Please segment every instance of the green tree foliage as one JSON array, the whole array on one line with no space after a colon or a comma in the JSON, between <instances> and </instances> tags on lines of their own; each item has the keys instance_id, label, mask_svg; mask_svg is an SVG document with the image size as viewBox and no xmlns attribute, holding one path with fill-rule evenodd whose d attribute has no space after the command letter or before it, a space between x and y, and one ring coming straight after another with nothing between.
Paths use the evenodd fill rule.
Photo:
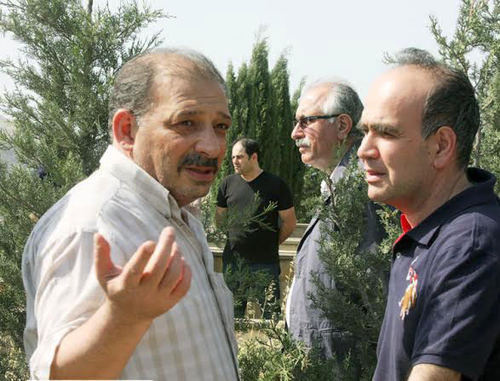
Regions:
<instances>
[{"instance_id":1,"label":"green tree foliage","mask_svg":"<svg viewBox=\"0 0 500 381\"><path fill-rule=\"evenodd\" d=\"M279 174L281 155L279 143L279 131L275 124L275 102L268 62L268 47L266 39L261 39L256 42L252 52L252 56L249 67L249 78L252 90L252 101L250 109L251 122L248 134L256 140L261 148L261 154L259 160L262 168L272 173Z\"/></svg>"},{"instance_id":2,"label":"green tree foliage","mask_svg":"<svg viewBox=\"0 0 500 381\"><path fill-rule=\"evenodd\" d=\"M313 168L302 164L300 152L292 140L293 149L292 147L290 167L293 168L291 182L292 191L294 196L296 209L296 214L299 221L309 221L316 210L317 200L321 191L319 187L321 181L319 172ZM295 118L295 114L298 107L300 95L305 83L304 77L299 84L299 86L294 93L291 100L291 106L293 121Z\"/></svg>"},{"instance_id":3,"label":"green tree foliage","mask_svg":"<svg viewBox=\"0 0 500 381\"><path fill-rule=\"evenodd\" d=\"M294 180L301 183L301 193L299 194L293 193L296 200L296 214L301 221L309 222L316 212L318 205L322 204L320 188L321 181L324 179L323 173L319 170L308 165L304 165L300 160L300 153L299 156L299 162L296 164L297 168L301 168L302 177Z\"/></svg>"},{"instance_id":4,"label":"green tree foliage","mask_svg":"<svg viewBox=\"0 0 500 381\"><path fill-rule=\"evenodd\" d=\"M14 80L16 87L1 98L0 106L4 114L8 115L15 131L11 134L0 133L0 148L14 150L19 163L8 168L4 163L0 163L0 314L2 321L0 328L0 373L8 379L26 379L22 347L22 335L25 317L24 305L25 301L21 275L21 257L24 244L36 220L71 187L97 167L99 158L109 141L107 104L109 91L115 73L125 60L160 43L158 35L143 39L137 35L141 29L162 17L162 12L139 6L134 2L123 3L115 14L106 7L94 10L90 0L85 6L78 0L1 0L0 30L13 36L22 46L22 56L17 60L4 60L0 62L0 68Z\"/></svg>"},{"instance_id":5,"label":"green tree foliage","mask_svg":"<svg viewBox=\"0 0 500 381\"><path fill-rule=\"evenodd\" d=\"M240 115L244 111L240 105L240 100L238 92L238 85L234 70L232 63L230 63L227 70L226 77L226 84L229 107L229 110L232 117L232 125L226 136L227 149L219 171L215 181L205 202L204 208L203 210L205 214L204 219L208 218L207 222L210 225L214 211L214 207L219 185L223 178L232 173L232 162L231 158L232 154L232 144L236 139L241 130L243 121Z\"/></svg>"},{"instance_id":6,"label":"green tree foliage","mask_svg":"<svg viewBox=\"0 0 500 381\"><path fill-rule=\"evenodd\" d=\"M359 244L362 240L365 229L365 220L364 216L368 202L367 186L357 160L351 160L343 178L336 183L334 195L330 207L322 209L320 217L323 222L321 234L325 239L321 240L319 256L324 263L326 272L334 278L336 287L332 289L315 279L318 290L317 295L311 295L313 301L329 320L334 321L337 329L344 333L346 342L350 344L351 352L347 367L343 371L344 379L371 380L376 363L375 350L384 313L386 300L386 291L391 255L391 244L399 234L399 227L397 221L397 212L387 208L380 211L388 235L379 247L360 251Z\"/></svg>"},{"instance_id":7,"label":"green tree foliage","mask_svg":"<svg viewBox=\"0 0 500 381\"><path fill-rule=\"evenodd\" d=\"M252 94L252 86L249 79L249 72L247 63L243 63L239 69L236 84L237 88L236 95L238 102L237 106L239 111L237 115L238 129L238 134L243 136L254 137L254 132L251 128L250 113L251 103L253 99Z\"/></svg>"},{"instance_id":8,"label":"green tree foliage","mask_svg":"<svg viewBox=\"0 0 500 381\"><path fill-rule=\"evenodd\" d=\"M461 4L455 32L451 38L444 36L436 17L431 17L431 30L439 46L439 52L446 63L458 68L467 73L475 89L480 106L482 123L476 141L473 157L473 164L489 170L500 179L500 158L498 154L500 150L500 0L489 1L483 0L463 0ZM497 183L496 191L500 194L500 184Z\"/></svg>"},{"instance_id":9,"label":"green tree foliage","mask_svg":"<svg viewBox=\"0 0 500 381\"><path fill-rule=\"evenodd\" d=\"M286 57L283 53L276 63L271 73L271 79L273 91L275 118L275 122L273 127L276 131L277 142L281 158L277 172L290 186L294 194L297 189L297 175L302 173L303 163L297 162L298 150L291 138L291 132L293 128L294 112L290 100L288 62Z\"/></svg>"},{"instance_id":10,"label":"green tree foliage","mask_svg":"<svg viewBox=\"0 0 500 381\"><path fill-rule=\"evenodd\" d=\"M334 380L351 381L343 377L343 368L333 360L325 361L320 358L315 350L309 351L304 347L303 343L295 341L280 323L271 320L262 322L258 325L251 326L249 332L242 330L251 338L240 340L239 357L238 355L242 381L287 381ZM348 368L350 364L346 362L344 368Z\"/></svg>"}]
</instances>

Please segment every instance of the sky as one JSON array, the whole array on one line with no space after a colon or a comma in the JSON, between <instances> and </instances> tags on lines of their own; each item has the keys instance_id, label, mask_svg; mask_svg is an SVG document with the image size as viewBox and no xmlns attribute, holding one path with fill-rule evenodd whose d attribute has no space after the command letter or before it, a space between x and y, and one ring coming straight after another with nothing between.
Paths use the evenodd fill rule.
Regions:
<instances>
[{"instance_id":1,"label":"sky","mask_svg":"<svg viewBox=\"0 0 500 381\"><path fill-rule=\"evenodd\" d=\"M313 80L324 78L342 79L351 84L359 93L362 99L367 95L370 82L387 67L383 62L384 53L394 53L403 48L412 46L426 49L434 55L438 55L438 47L430 31L430 15L436 16L445 35L451 37L454 32L460 4L460 0L384 0L372 1L352 0L348 1L326 0L254 0L250 1L232 0L173 0L169 1L151 0L147 4L163 9L171 18L164 19L143 31L144 36L159 30L164 41L162 46L180 46L195 49L207 55L224 75L230 61L238 69L242 63L250 61L252 48L258 36L267 38L270 51L269 57L271 69L279 56L284 53L288 56L291 87L292 92L296 89L301 79ZM0 58L15 57L19 51L19 45L8 36L0 36ZM12 81L0 73L0 88L12 88ZM116 9L120 0L108 0L111 9ZM94 0L94 6L104 6L106 0Z\"/></svg>"}]
</instances>

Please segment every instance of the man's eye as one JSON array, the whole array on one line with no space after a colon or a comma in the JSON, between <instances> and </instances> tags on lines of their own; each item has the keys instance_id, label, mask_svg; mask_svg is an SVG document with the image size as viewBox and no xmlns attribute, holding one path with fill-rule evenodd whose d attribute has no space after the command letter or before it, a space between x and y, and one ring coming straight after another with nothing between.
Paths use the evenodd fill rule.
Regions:
<instances>
[{"instance_id":1,"label":"man's eye","mask_svg":"<svg viewBox=\"0 0 500 381\"><path fill-rule=\"evenodd\" d=\"M177 124L188 127L191 127L195 124L190 120L185 120L180 122Z\"/></svg>"},{"instance_id":2,"label":"man's eye","mask_svg":"<svg viewBox=\"0 0 500 381\"><path fill-rule=\"evenodd\" d=\"M229 125L224 123L221 123L216 125L216 129L222 130L225 131L229 129L230 127Z\"/></svg>"}]
</instances>

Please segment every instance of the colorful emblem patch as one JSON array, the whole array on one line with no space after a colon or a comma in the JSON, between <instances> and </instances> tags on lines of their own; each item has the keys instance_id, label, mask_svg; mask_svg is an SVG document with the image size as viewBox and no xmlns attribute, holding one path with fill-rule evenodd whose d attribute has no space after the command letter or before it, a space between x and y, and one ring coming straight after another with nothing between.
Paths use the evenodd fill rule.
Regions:
<instances>
[{"instance_id":1,"label":"colorful emblem patch","mask_svg":"<svg viewBox=\"0 0 500 381\"><path fill-rule=\"evenodd\" d=\"M412 261L410 265L406 279L406 280L410 282L405 291L404 295L401 299L399 303L400 308L400 316L403 321L411 309L415 306L417 298L418 275L413 266L416 261L417 261L418 257Z\"/></svg>"}]
</instances>

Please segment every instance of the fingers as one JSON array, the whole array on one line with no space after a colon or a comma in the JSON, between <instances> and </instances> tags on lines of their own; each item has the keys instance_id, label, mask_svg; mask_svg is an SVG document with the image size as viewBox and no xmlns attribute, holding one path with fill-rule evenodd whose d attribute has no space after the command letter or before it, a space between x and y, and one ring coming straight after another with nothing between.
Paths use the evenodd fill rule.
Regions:
<instances>
[{"instance_id":1,"label":"fingers","mask_svg":"<svg viewBox=\"0 0 500 381\"><path fill-rule=\"evenodd\" d=\"M192 275L189 267L182 256L178 246L175 240L173 229L167 228L162 231L154 253L146 267L154 270L151 271L162 271L162 277L158 283L158 288L175 300L178 300L187 293L190 285ZM157 273L151 273L151 279L157 280Z\"/></svg>"},{"instance_id":2,"label":"fingers","mask_svg":"<svg viewBox=\"0 0 500 381\"><path fill-rule=\"evenodd\" d=\"M151 241L147 241L142 244L127 263L124 267L123 272L124 279L125 283L133 286L139 284L143 275L144 270L154 251L156 246L155 242Z\"/></svg>"},{"instance_id":3,"label":"fingers","mask_svg":"<svg viewBox=\"0 0 500 381\"><path fill-rule=\"evenodd\" d=\"M111 259L111 251L110 246L106 239L99 233L94 233L94 260L97 279L103 288L106 289L106 285L109 280L115 277L121 273L121 268L114 265Z\"/></svg>"},{"instance_id":4,"label":"fingers","mask_svg":"<svg viewBox=\"0 0 500 381\"><path fill-rule=\"evenodd\" d=\"M179 300L185 296L189 289L192 277L192 273L189 266L185 263L182 258L183 267L183 271L181 276L174 288L171 292L171 298Z\"/></svg>"},{"instance_id":5,"label":"fingers","mask_svg":"<svg viewBox=\"0 0 500 381\"><path fill-rule=\"evenodd\" d=\"M175 238L174 228L168 227L163 229L160 235L158 242L152 255L145 267L144 272L145 275L150 275L146 277L156 284L159 284L163 278L170 261L170 258Z\"/></svg>"},{"instance_id":6,"label":"fingers","mask_svg":"<svg viewBox=\"0 0 500 381\"><path fill-rule=\"evenodd\" d=\"M157 243L151 242L152 241L143 243L125 266L122 273L126 285L134 287L148 284L156 288L163 295L167 295L171 303L175 304L186 294L190 286L192 275L190 268L185 262L175 241L175 234L173 228L167 226L161 233Z\"/></svg>"},{"instance_id":7,"label":"fingers","mask_svg":"<svg viewBox=\"0 0 500 381\"><path fill-rule=\"evenodd\" d=\"M182 276L185 263L183 259L180 254L177 244L174 242L172 246L171 254L169 262L166 270L159 286L165 289L169 292L174 289L177 284L180 280Z\"/></svg>"}]
</instances>

